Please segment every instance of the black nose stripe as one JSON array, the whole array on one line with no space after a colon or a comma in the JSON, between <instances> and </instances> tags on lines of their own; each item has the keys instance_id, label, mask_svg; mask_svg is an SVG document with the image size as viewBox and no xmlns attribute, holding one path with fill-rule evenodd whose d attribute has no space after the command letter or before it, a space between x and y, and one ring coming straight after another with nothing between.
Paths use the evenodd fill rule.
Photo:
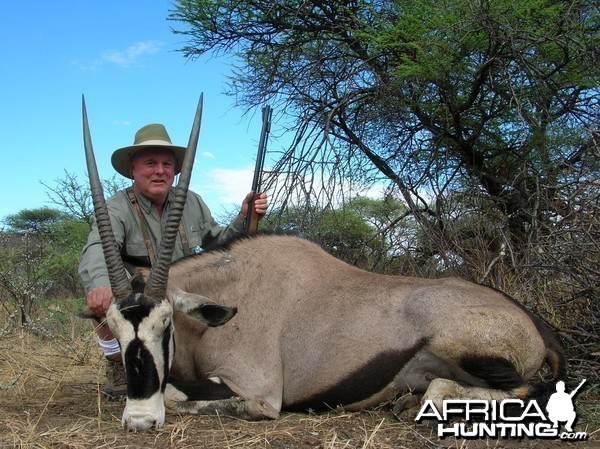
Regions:
<instances>
[{"instance_id":1,"label":"black nose stripe","mask_svg":"<svg viewBox=\"0 0 600 449\"><path fill-rule=\"evenodd\" d=\"M161 384L155 358L140 339L137 336L127 347L125 353L125 363L127 379L127 396L131 399L148 399L159 391L164 391L168 380L170 351L169 344L171 339L172 331L172 327L167 327L163 333L161 346L162 352L159 356L163 358L163 364L164 370Z\"/></svg>"},{"instance_id":2,"label":"black nose stripe","mask_svg":"<svg viewBox=\"0 0 600 449\"><path fill-rule=\"evenodd\" d=\"M131 399L145 399L149 398L159 390L160 384L155 361L152 355L137 337L128 346L125 353L125 365L127 376L127 396Z\"/></svg>"}]
</instances>

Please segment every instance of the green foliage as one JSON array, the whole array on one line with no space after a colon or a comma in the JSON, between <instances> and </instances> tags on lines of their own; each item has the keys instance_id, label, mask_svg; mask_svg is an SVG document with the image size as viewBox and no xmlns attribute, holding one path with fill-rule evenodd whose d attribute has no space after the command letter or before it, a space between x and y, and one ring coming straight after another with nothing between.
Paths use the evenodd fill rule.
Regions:
<instances>
[{"instance_id":1,"label":"green foliage","mask_svg":"<svg viewBox=\"0 0 600 449\"><path fill-rule=\"evenodd\" d=\"M44 185L47 189L51 202L60 209L46 207L35 209L24 209L7 217L3 221L8 228L0 232L0 304L6 316L23 326L30 326L35 312L43 300L51 298L80 298L85 294L77 271L81 251L86 241L93 219L93 209L91 203L91 197L87 183L81 183L75 175L65 171L65 176L55 180L55 186ZM103 189L110 196L126 184L114 177L103 181Z\"/></svg>"},{"instance_id":2,"label":"green foliage","mask_svg":"<svg viewBox=\"0 0 600 449\"><path fill-rule=\"evenodd\" d=\"M46 185L51 202L61 209L45 207L36 209L24 209L7 217L3 221L7 228L0 232L0 317L6 318L8 324L16 324L43 334L43 329L37 325L38 315L47 308L48 314L56 318L68 320L65 312L49 306L46 300L59 298L64 302L71 300L80 306L84 292L78 272L78 265L81 251L86 242L90 227L93 221L93 213L88 185L80 182L76 176L66 171L64 178L55 180L55 186ZM103 181L104 191L111 195L124 186L124 182L113 178Z\"/></svg>"},{"instance_id":3,"label":"green foliage","mask_svg":"<svg viewBox=\"0 0 600 449\"><path fill-rule=\"evenodd\" d=\"M50 233L53 226L65 218L65 214L58 210L45 207L41 208L35 209L24 209L15 214L9 215L3 220L5 224L9 226L14 232L31 232L37 235Z\"/></svg>"},{"instance_id":4,"label":"green foliage","mask_svg":"<svg viewBox=\"0 0 600 449\"><path fill-rule=\"evenodd\" d=\"M0 232L0 304L5 317L9 317L21 326L32 326L36 310L44 299L56 297L81 297L83 292L77 269L80 252L86 240L89 228L86 222L74 218L68 214L54 209L42 208L38 209L26 209L8 217L5 221L12 230Z\"/></svg>"},{"instance_id":5,"label":"green foliage","mask_svg":"<svg viewBox=\"0 0 600 449\"><path fill-rule=\"evenodd\" d=\"M527 229L566 204L557 186L579 180L572 175L582 171L596 176L600 91L598 5L590 0L526 0L522 1L418 0L409 2L360 0L353 2L330 0L318 3L289 0L279 1L276 8L266 0L233 1L177 1L170 18L186 27L175 31L189 39L182 51L191 58L210 53L235 53L237 65L231 79L230 92L238 102L252 109L267 101L296 121L294 145L282 155L266 182L281 185L282 203L304 192L305 201L312 201L322 188L331 197L333 188L344 189L346 180L367 184L383 177L400 194L421 226L431 233L442 219L420 197L424 190L430 196L447 197L454 191L470 191L476 186L508 220L509 231L518 253L527 245ZM328 179L327 189L314 179ZM289 173L287 182L280 182L281 173Z\"/></svg>"},{"instance_id":6,"label":"green foliage","mask_svg":"<svg viewBox=\"0 0 600 449\"><path fill-rule=\"evenodd\" d=\"M407 209L399 200L389 197L382 200L361 197L356 197L336 208L310 207L306 208L294 207L272 212L266 224L266 228L300 235L317 242L333 255L349 263L368 270L398 274L399 268L395 261L397 255L405 250L398 243L398 236L395 232L394 224Z\"/></svg>"},{"instance_id":7,"label":"green foliage","mask_svg":"<svg viewBox=\"0 0 600 449\"><path fill-rule=\"evenodd\" d=\"M8 217L5 221L12 230L1 233L5 244L0 255L2 262L0 271L6 291L11 292L9 296L14 300L33 304L36 298L51 296L81 296L83 292L77 271L77 267L81 250L86 241L89 228L86 222L74 218L70 215L54 209L42 208L40 209L25 209L18 213Z\"/></svg>"},{"instance_id":8,"label":"green foliage","mask_svg":"<svg viewBox=\"0 0 600 449\"><path fill-rule=\"evenodd\" d=\"M81 182L76 175L65 170L64 177L55 179L53 187L42 183L47 189L48 196L52 204L58 207L72 217L85 222L91 227L94 219L94 214L89 185L87 181ZM103 190L107 198L113 196L117 191L126 187L126 181L114 175L110 178L102 181Z\"/></svg>"},{"instance_id":9,"label":"green foliage","mask_svg":"<svg viewBox=\"0 0 600 449\"><path fill-rule=\"evenodd\" d=\"M368 263L368 256L376 251L378 246L376 241L374 241L374 230L365 222L363 218L355 213L355 211L349 208L323 211L320 220L320 225L315 231L315 238L334 255L353 264L363 266Z\"/></svg>"},{"instance_id":10,"label":"green foliage","mask_svg":"<svg viewBox=\"0 0 600 449\"><path fill-rule=\"evenodd\" d=\"M22 325L26 325L30 320L36 301L43 293L47 285L40 275L41 250L35 238L30 233L17 236L1 233L0 238L0 304L5 316Z\"/></svg>"},{"instance_id":11,"label":"green foliage","mask_svg":"<svg viewBox=\"0 0 600 449\"><path fill-rule=\"evenodd\" d=\"M42 263L43 277L52 281L53 286L59 285L61 289L55 289L56 293L66 294L68 296L83 296L83 292L80 279L77 270L81 251L87 239L89 231L89 226L86 222L66 216L64 220L56 223L52 228L51 232L48 236L44 259Z\"/></svg>"}]
</instances>

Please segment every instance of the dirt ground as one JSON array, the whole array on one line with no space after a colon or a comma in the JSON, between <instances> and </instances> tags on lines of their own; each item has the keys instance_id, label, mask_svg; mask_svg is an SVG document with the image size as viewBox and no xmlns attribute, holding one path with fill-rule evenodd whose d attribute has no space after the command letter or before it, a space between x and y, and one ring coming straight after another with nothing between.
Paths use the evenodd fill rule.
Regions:
<instances>
[{"instance_id":1,"label":"dirt ground","mask_svg":"<svg viewBox=\"0 0 600 449\"><path fill-rule=\"evenodd\" d=\"M130 433L121 428L120 419L125 402L107 402L99 392L104 381L102 358L90 336L48 340L25 333L0 339L0 447L73 449L80 448L283 448L395 448L454 448L469 449L492 448L600 448L600 433L598 427L598 397L580 395L577 402L580 419L575 430L588 432L588 441L566 442L554 440L517 440L497 439L466 440L449 438L439 439L435 429L415 423L411 416L398 421L386 406L379 410L354 413L338 411L318 415L285 413L276 421L250 422L219 416L212 417L167 415L166 425L161 429L142 433Z\"/></svg>"}]
</instances>

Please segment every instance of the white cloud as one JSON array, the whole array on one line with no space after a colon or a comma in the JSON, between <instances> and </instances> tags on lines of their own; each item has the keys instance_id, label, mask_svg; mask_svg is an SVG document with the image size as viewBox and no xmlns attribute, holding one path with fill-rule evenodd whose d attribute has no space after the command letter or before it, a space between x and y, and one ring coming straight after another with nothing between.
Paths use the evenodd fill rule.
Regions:
<instances>
[{"instance_id":1,"label":"white cloud","mask_svg":"<svg viewBox=\"0 0 600 449\"><path fill-rule=\"evenodd\" d=\"M254 165L247 165L246 167L236 168L216 168L205 171L201 169L194 172L192 190L200 194L207 204L216 218L223 221L227 214L238 210L246 194L250 192L254 174ZM376 184L367 189L363 188L354 188L345 181L343 187L347 200L358 195L375 199L383 198L385 190L385 184ZM311 182L307 179L304 185L296 184L297 191L291 193L291 199L304 196L306 185ZM314 189L324 194L321 183L316 181L317 185L313 185ZM327 203L324 197L319 199L312 197L312 201ZM336 196L333 201L336 205L342 198ZM270 190L266 193L273 199L274 191ZM280 178L283 183L284 174Z\"/></svg>"},{"instance_id":2,"label":"white cloud","mask_svg":"<svg viewBox=\"0 0 600 449\"><path fill-rule=\"evenodd\" d=\"M140 57L146 55L157 53L162 45L160 42L154 41L144 41L133 44L124 50L111 50L104 53L101 58L104 62L114 64L126 68L137 63Z\"/></svg>"},{"instance_id":3,"label":"white cloud","mask_svg":"<svg viewBox=\"0 0 600 449\"><path fill-rule=\"evenodd\" d=\"M205 151L201 153L202 156L208 158L214 159L215 157L216 156L212 153L208 151Z\"/></svg>"},{"instance_id":4,"label":"white cloud","mask_svg":"<svg viewBox=\"0 0 600 449\"><path fill-rule=\"evenodd\" d=\"M209 170L206 174L203 174L198 187L191 188L201 194L205 199L214 198L214 206L219 205L225 207L232 205L241 205L242 201L251 188L254 168L253 166L248 166L244 168L236 168L228 169L218 168Z\"/></svg>"},{"instance_id":5,"label":"white cloud","mask_svg":"<svg viewBox=\"0 0 600 449\"><path fill-rule=\"evenodd\" d=\"M128 68L139 64L140 60L143 56L154 54L158 52L164 43L157 41L142 41L133 44L124 49L118 50L108 50L102 53L101 56L91 61L83 62L76 60L71 63L82 70L91 71L96 70L105 65L116 65L123 68Z\"/></svg>"}]
</instances>

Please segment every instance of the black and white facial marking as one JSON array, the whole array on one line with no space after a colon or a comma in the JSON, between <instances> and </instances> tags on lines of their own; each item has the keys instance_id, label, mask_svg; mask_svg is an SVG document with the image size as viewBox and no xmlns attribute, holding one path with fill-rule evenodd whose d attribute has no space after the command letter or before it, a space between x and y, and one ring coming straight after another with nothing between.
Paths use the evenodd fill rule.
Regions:
<instances>
[{"instance_id":1,"label":"black and white facial marking","mask_svg":"<svg viewBox=\"0 0 600 449\"><path fill-rule=\"evenodd\" d=\"M173 309L168 300L154 302L148 299L141 293L133 293L122 301L112 304L107 313L108 324L120 344L127 377L127 400L122 419L123 425L134 431L147 429L151 427L162 427L165 418L164 393L174 351L173 326Z\"/></svg>"}]
</instances>

